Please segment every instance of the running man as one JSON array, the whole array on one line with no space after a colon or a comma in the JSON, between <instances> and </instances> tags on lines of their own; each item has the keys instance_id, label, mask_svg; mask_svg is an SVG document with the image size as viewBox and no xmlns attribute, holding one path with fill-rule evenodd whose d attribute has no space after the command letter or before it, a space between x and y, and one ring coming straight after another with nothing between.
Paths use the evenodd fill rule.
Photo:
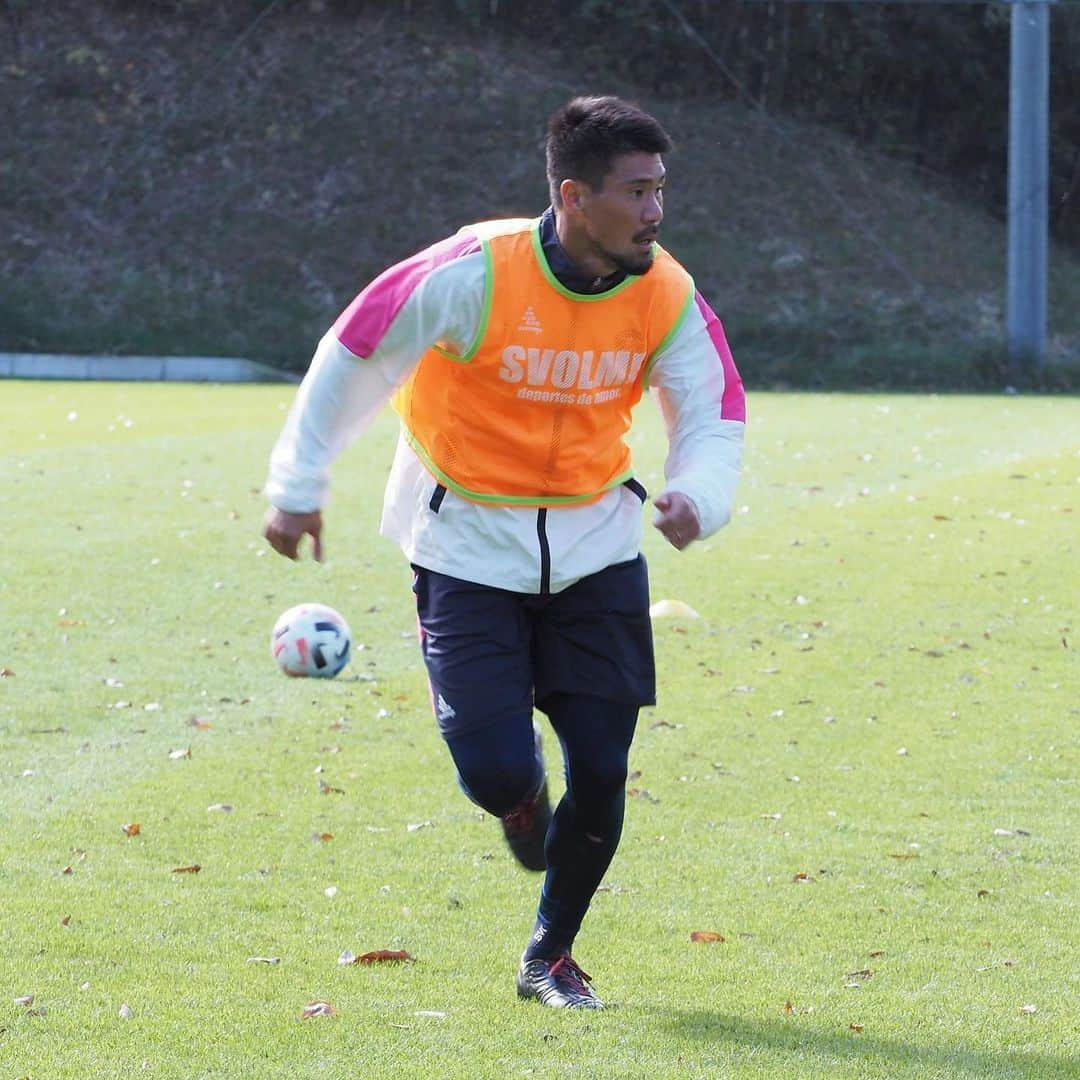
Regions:
<instances>
[{"instance_id":1,"label":"running man","mask_svg":"<svg viewBox=\"0 0 1080 1080\"><path fill-rule=\"evenodd\" d=\"M392 401L402 426L385 493L381 533L399 544L410 564L434 714L466 796L500 821L511 850L523 867L544 874L536 921L517 972L517 994L557 1008L604 1007L571 952L589 905L615 853L622 830L628 755L640 706L655 704L655 674L646 565L640 550L645 489L635 477L626 440L633 408L648 386L662 411L668 440L664 488L654 500L653 524L677 551L714 533L729 521L741 466L745 413L744 392L720 323L684 268L659 245L669 136L653 117L618 97L574 98L550 118L545 148L551 205L538 219L491 221L469 226L383 272L356 297L321 340L271 457L264 535L277 552L295 560L307 535L319 559L332 460ZM546 715L561 746L567 789L552 814L534 709Z\"/></svg>"}]
</instances>

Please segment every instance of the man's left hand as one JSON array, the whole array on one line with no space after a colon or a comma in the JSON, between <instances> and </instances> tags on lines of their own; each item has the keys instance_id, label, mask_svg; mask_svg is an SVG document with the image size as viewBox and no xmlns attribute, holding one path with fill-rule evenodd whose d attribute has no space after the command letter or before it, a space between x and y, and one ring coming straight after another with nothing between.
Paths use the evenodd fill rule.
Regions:
<instances>
[{"instance_id":1,"label":"man's left hand","mask_svg":"<svg viewBox=\"0 0 1080 1080\"><path fill-rule=\"evenodd\" d=\"M658 513L654 517L654 525L677 550L683 550L701 534L701 524L697 509L692 500L678 491L662 494L653 502Z\"/></svg>"}]
</instances>

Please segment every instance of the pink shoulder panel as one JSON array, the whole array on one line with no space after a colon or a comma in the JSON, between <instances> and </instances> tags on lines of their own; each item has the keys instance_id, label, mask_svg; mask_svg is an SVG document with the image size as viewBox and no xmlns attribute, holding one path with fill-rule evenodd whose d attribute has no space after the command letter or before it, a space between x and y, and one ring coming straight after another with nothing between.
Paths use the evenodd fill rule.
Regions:
<instances>
[{"instance_id":1,"label":"pink shoulder panel","mask_svg":"<svg viewBox=\"0 0 1080 1080\"><path fill-rule=\"evenodd\" d=\"M431 246L387 269L362 290L336 320L333 330L339 341L354 355L365 358L371 355L402 308L419 284L435 269L453 260L480 250L480 240L470 233L458 233Z\"/></svg>"},{"instance_id":2,"label":"pink shoulder panel","mask_svg":"<svg viewBox=\"0 0 1080 1080\"><path fill-rule=\"evenodd\" d=\"M698 291L695 298L698 309L705 322L709 335L721 361L724 375L724 391L721 404L721 415L723 419L745 422L746 418L745 396L742 381L736 367L720 320Z\"/></svg>"}]
</instances>

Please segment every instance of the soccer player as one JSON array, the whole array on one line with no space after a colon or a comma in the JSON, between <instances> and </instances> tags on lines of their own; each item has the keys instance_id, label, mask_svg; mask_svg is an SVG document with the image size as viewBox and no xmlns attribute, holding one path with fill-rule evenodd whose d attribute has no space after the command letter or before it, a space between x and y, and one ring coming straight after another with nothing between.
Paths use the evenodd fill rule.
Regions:
<instances>
[{"instance_id":1,"label":"soccer player","mask_svg":"<svg viewBox=\"0 0 1080 1080\"><path fill-rule=\"evenodd\" d=\"M678 551L728 522L741 466L745 413L743 390L720 323L684 268L658 244L669 137L654 117L618 97L582 97L561 107L550 119L545 148L551 205L539 218L473 224L383 272L353 300L319 344L271 457L263 534L276 551L294 560L306 535L319 559L331 462L391 399L402 426L385 493L381 533L399 544L411 566L433 711L466 795L501 822L511 850L523 867L545 873L534 927L517 972L517 994L557 1008L603 1008L571 948L622 831L628 755L640 707L656 702L646 563L640 552L645 489L635 477L626 441L633 407L648 386L660 405L669 441L664 488L654 500L653 524ZM534 710L545 713L561 746L567 789L552 812Z\"/></svg>"}]
</instances>

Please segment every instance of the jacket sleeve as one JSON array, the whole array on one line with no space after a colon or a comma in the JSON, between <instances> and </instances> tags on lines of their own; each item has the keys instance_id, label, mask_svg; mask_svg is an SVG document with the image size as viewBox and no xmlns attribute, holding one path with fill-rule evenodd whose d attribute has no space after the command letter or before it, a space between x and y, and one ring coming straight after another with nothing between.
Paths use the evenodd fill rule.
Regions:
<instances>
[{"instance_id":1,"label":"jacket sleeve","mask_svg":"<svg viewBox=\"0 0 1080 1080\"><path fill-rule=\"evenodd\" d=\"M319 343L272 453L264 492L274 507L299 514L322 508L329 498L329 469L338 455L366 430L431 346L438 343L454 351L464 351L480 328L485 286L484 260L478 238L464 232L435 245L383 272L354 299Z\"/></svg>"},{"instance_id":2,"label":"jacket sleeve","mask_svg":"<svg viewBox=\"0 0 1080 1080\"><path fill-rule=\"evenodd\" d=\"M681 492L694 502L701 521L701 538L713 534L730 520L741 470L746 415L744 390L720 321L700 293L696 293L682 324L655 361L650 372L650 387L662 411L670 447L665 464L665 492Z\"/></svg>"}]
</instances>

